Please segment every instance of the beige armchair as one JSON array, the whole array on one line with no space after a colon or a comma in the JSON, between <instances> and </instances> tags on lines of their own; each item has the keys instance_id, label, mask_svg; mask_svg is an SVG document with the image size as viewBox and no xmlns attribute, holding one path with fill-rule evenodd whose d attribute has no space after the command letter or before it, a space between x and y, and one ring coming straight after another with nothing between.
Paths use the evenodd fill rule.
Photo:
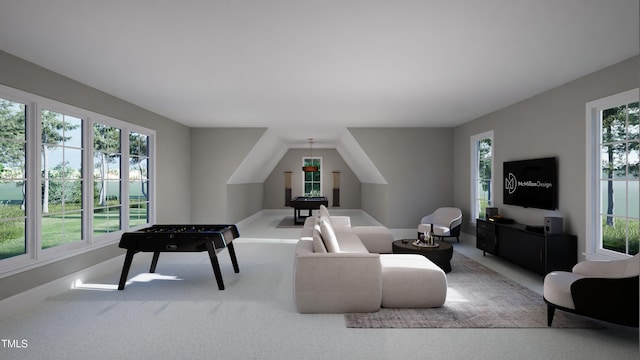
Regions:
<instances>
[{"instance_id":1,"label":"beige armchair","mask_svg":"<svg viewBox=\"0 0 640 360\"><path fill-rule=\"evenodd\" d=\"M419 232L429 232L431 224L433 224L433 236L441 238L450 237L456 237L458 244L459 242L459 237L462 220L462 212L460 209L452 207L442 207L435 210L433 213L422 218L418 227Z\"/></svg>"},{"instance_id":2,"label":"beige armchair","mask_svg":"<svg viewBox=\"0 0 640 360\"><path fill-rule=\"evenodd\" d=\"M555 271L546 275L543 286L544 300L547 304L548 314L548 326L551 326L555 310L558 309L605 321L622 325L639 327L639 289L640 255L636 254L635 256L624 260L606 261L584 261L575 265L571 272Z\"/></svg>"}]
</instances>

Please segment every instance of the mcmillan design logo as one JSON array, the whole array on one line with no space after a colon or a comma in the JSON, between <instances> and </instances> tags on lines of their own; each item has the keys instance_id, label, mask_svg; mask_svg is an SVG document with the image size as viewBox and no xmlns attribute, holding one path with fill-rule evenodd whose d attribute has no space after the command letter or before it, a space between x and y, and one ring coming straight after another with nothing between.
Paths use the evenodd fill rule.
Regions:
<instances>
[{"instance_id":1,"label":"mcmillan design logo","mask_svg":"<svg viewBox=\"0 0 640 360\"><path fill-rule=\"evenodd\" d=\"M505 178L505 189L508 190L508 194L513 194L519 186L531 187L535 187L548 189L554 186L552 183L540 181L533 181L529 180L525 181L517 181L516 175L509 173L507 178Z\"/></svg>"},{"instance_id":2,"label":"mcmillan design logo","mask_svg":"<svg viewBox=\"0 0 640 360\"><path fill-rule=\"evenodd\" d=\"M515 191L517 187L517 180L515 176L511 173L509 173L507 178L505 178L505 189L507 189L509 194L513 194Z\"/></svg>"}]
</instances>

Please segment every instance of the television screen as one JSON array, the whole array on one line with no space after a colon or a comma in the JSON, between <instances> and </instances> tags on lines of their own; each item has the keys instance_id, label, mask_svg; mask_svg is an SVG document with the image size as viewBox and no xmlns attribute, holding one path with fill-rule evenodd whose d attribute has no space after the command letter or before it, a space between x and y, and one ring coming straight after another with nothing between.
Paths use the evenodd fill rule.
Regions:
<instances>
[{"instance_id":1,"label":"television screen","mask_svg":"<svg viewBox=\"0 0 640 360\"><path fill-rule=\"evenodd\" d=\"M504 180L503 193L503 203L506 204L527 207L553 210L557 208L557 180L556 157L504 162L503 167Z\"/></svg>"}]
</instances>

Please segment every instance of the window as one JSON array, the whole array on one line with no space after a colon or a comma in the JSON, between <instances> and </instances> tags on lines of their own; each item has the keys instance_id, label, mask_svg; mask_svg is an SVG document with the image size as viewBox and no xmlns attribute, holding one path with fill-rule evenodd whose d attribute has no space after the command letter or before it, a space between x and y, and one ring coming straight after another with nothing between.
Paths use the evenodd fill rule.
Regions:
<instances>
[{"instance_id":1,"label":"window","mask_svg":"<svg viewBox=\"0 0 640 360\"><path fill-rule=\"evenodd\" d=\"M154 131L142 127L0 85L0 277L55 261L60 258L85 252L118 241L122 232L152 224L154 220Z\"/></svg>"},{"instance_id":2,"label":"window","mask_svg":"<svg viewBox=\"0 0 640 360\"><path fill-rule=\"evenodd\" d=\"M149 136L133 132L129 132L129 197L130 201L129 210L129 226L135 226L148 223L149 217L149 179Z\"/></svg>"},{"instance_id":3,"label":"window","mask_svg":"<svg viewBox=\"0 0 640 360\"><path fill-rule=\"evenodd\" d=\"M640 180L639 176L640 154L639 138L640 128L638 117L639 110L638 89L630 91L587 103L587 178L591 180L587 185L587 240L589 255L601 255L611 257L617 257L637 254L640 235Z\"/></svg>"},{"instance_id":4,"label":"window","mask_svg":"<svg viewBox=\"0 0 640 360\"><path fill-rule=\"evenodd\" d=\"M121 129L100 123L94 123L94 137L93 147L94 155L94 200L93 223L93 231L95 235L117 231L121 229L121 211L122 207L121 198L121 184L122 180L121 171Z\"/></svg>"},{"instance_id":5,"label":"window","mask_svg":"<svg viewBox=\"0 0 640 360\"><path fill-rule=\"evenodd\" d=\"M471 173L471 203L472 221L478 218L484 218L486 207L491 206L493 199L493 131L488 131L471 137L471 162L472 166Z\"/></svg>"},{"instance_id":6,"label":"window","mask_svg":"<svg viewBox=\"0 0 640 360\"><path fill-rule=\"evenodd\" d=\"M303 160L303 166L317 166L319 171L311 172L304 172L303 181L304 196L322 196L322 183L321 179L322 165L322 157L304 157Z\"/></svg>"},{"instance_id":7,"label":"window","mask_svg":"<svg viewBox=\"0 0 640 360\"><path fill-rule=\"evenodd\" d=\"M0 98L0 260L14 257L26 254L27 249L26 238L26 190L27 186L26 163L27 156L26 151L26 114L27 104Z\"/></svg>"},{"instance_id":8,"label":"window","mask_svg":"<svg viewBox=\"0 0 640 360\"><path fill-rule=\"evenodd\" d=\"M42 249L45 249L83 239L83 160L83 147L82 141L83 119L49 110L42 110L41 115L41 142L40 146L41 162L41 179L42 199L41 214Z\"/></svg>"}]
</instances>

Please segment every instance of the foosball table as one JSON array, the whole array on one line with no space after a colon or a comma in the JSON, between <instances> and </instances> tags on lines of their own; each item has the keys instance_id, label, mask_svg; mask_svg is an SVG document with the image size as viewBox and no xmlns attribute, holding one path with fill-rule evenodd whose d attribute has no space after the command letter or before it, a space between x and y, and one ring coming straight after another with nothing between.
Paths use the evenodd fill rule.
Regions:
<instances>
[{"instance_id":1,"label":"foosball table","mask_svg":"<svg viewBox=\"0 0 640 360\"><path fill-rule=\"evenodd\" d=\"M232 241L240 236L236 225L153 225L153 226L132 232L123 233L118 247L127 249L127 251L119 283L118 290L123 290L134 255L139 252L154 252L149 273L155 272L159 257L161 252L196 252L207 251L210 259L217 282L219 290L224 290L224 284L217 256L220 251L227 249L229 253L235 273L240 273L235 252Z\"/></svg>"}]
</instances>

